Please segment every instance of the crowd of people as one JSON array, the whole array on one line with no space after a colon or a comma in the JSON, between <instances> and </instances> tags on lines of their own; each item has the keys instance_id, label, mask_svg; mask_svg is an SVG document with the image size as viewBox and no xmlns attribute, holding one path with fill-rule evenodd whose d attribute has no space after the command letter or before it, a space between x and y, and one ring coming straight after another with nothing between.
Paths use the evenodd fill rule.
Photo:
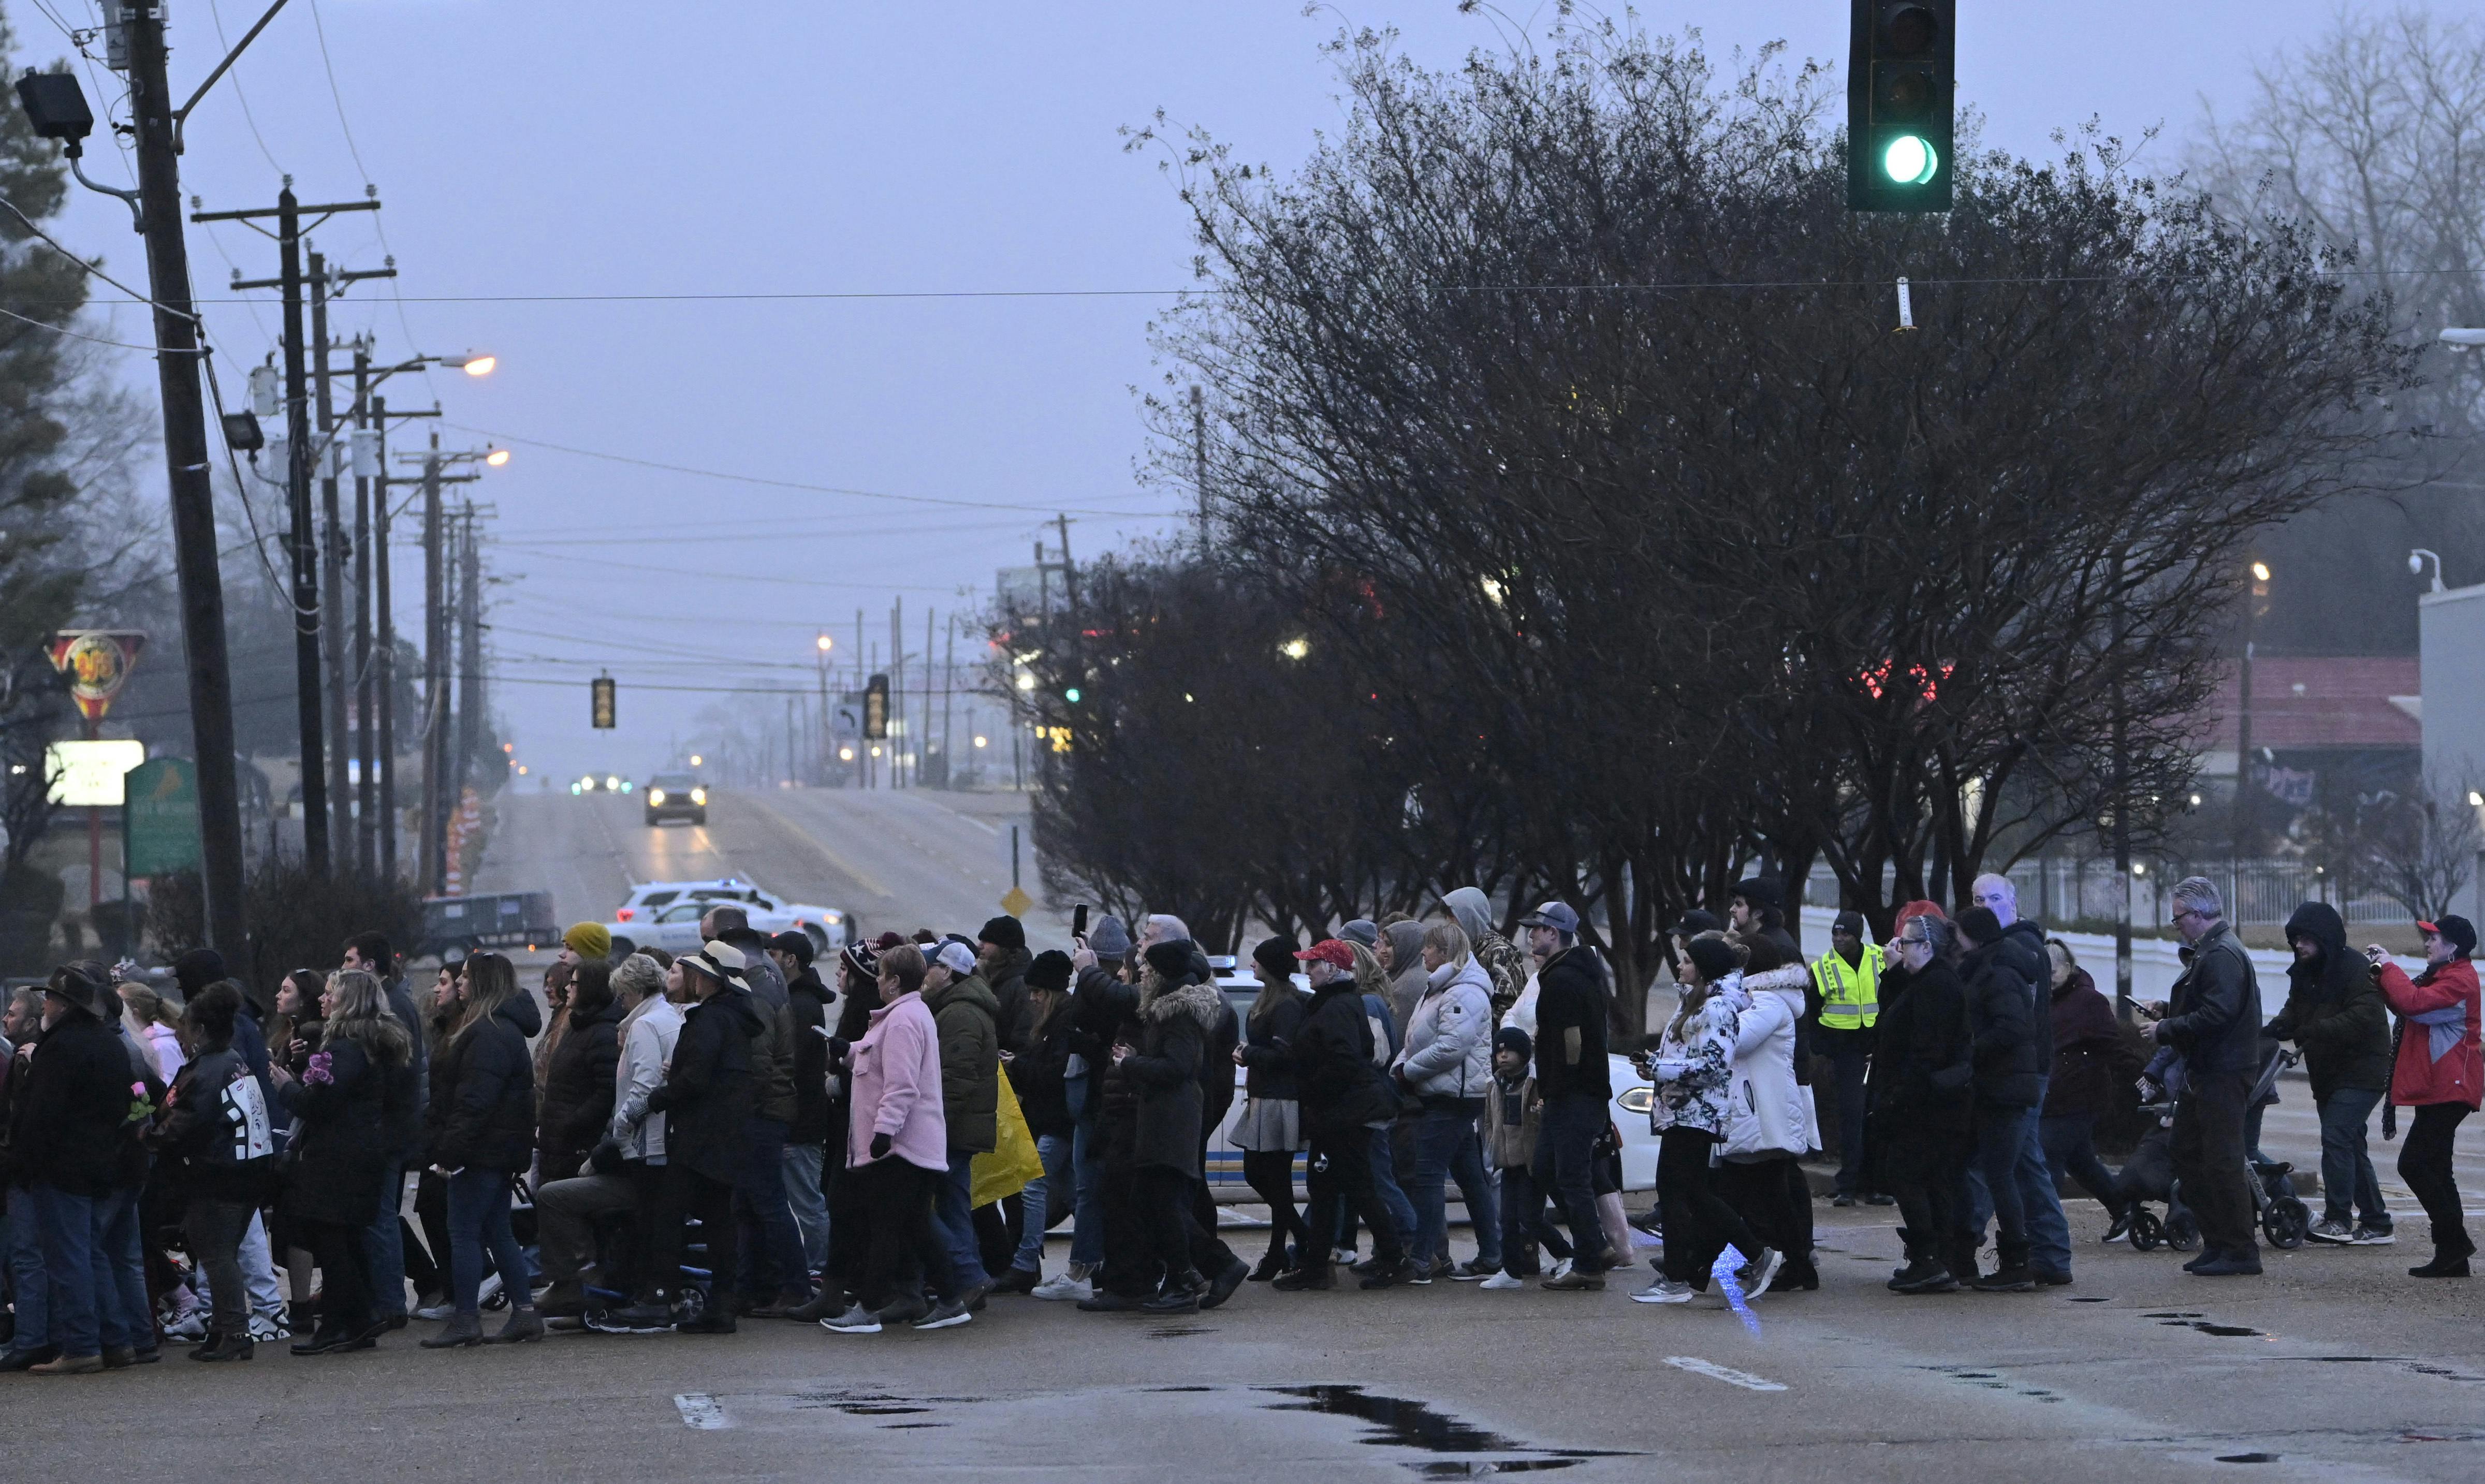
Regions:
<instances>
[{"instance_id":1,"label":"crowd of people","mask_svg":"<svg viewBox=\"0 0 2485 1484\"><path fill-rule=\"evenodd\" d=\"M2283 1011L2264 1026L2253 967L2205 879L2173 889L2186 970L2132 1038L2062 941L2021 918L2007 878L1980 877L1963 910L1909 903L1885 948L1848 912L1807 964L1767 878L1738 882L1723 918L1695 910L1673 929L1675 1009L1625 1054L1647 1084L1657 1206L1623 1217L1610 1047L1623 1026L1612 974L1569 904L1543 903L1504 937L1481 890L1452 891L1434 919L1352 920L1319 941L1268 937L1246 959L1257 991L1238 1007L1179 918L1099 919L1065 949L1033 953L1019 920L849 944L824 963L806 933L760 934L730 902L709 907L696 953L614 952L603 927L573 926L535 997L507 957L478 952L413 988L383 936L347 939L336 969L288 974L266 1007L206 949L177 958L167 989L88 960L65 964L0 1015L8 1332L0 1370L74 1375L150 1362L175 1337L200 1362L240 1361L281 1336L302 1357L364 1350L419 1318L425 1350L532 1341L552 1331L731 1333L747 1318L812 1320L842 1336L967 1325L1006 1295L1167 1315L1217 1308L1253 1281L1284 1293L1474 1281L1487 1290L1593 1291L1655 1247L1644 1304L1817 1289L1807 1156L1832 1109L1836 1203L1896 1205L1905 1251L1895 1292L2021 1291L2072 1282L2065 1174L2106 1205L2111 1241L2131 1229L2143 1193L2098 1159L2093 1135L2123 1083L2139 1078L2203 1238L2194 1274L2259 1273L2249 1175L2271 1041L2300 1047L2322 1127L2323 1242L2380 1246L2393 1231L2365 1144L2372 1110L2413 1110L2398 1172L2426 1210L2436 1254L2414 1276L2466 1277L2471 1252L2450 1171L2455 1129L2480 1098L2475 931L2456 916L2421 925L2428 963L2411 979L2375 947L2354 954L2335 910L2310 903L2286 928L2295 955ZM1270 1221L1256 1262L1226 1245L1207 1176L1211 1136L1222 1129ZM1472 1255L1453 1252L1446 1210L1454 1183L1472 1226ZM1068 1260L1047 1274L1047 1232L1069 1220Z\"/></svg>"}]
</instances>

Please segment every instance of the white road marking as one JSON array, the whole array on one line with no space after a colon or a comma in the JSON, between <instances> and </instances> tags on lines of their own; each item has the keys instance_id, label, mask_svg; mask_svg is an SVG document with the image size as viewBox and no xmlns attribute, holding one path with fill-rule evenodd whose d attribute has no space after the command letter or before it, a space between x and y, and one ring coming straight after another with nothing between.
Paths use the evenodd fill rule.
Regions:
<instances>
[{"instance_id":1,"label":"white road marking","mask_svg":"<svg viewBox=\"0 0 2485 1484\"><path fill-rule=\"evenodd\" d=\"M676 1394L674 1400L686 1425L697 1430L715 1430L730 1427L731 1419L711 1395L704 1393Z\"/></svg>"},{"instance_id":2,"label":"white road marking","mask_svg":"<svg viewBox=\"0 0 2485 1484\"><path fill-rule=\"evenodd\" d=\"M1755 1391L1784 1391L1789 1389L1786 1385L1692 1356L1665 1357L1666 1364Z\"/></svg>"}]
</instances>

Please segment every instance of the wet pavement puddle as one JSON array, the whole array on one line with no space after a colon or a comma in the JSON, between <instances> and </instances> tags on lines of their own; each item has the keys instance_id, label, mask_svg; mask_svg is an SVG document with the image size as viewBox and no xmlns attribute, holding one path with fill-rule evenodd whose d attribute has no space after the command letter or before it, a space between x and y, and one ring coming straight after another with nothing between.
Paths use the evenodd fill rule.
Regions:
<instances>
[{"instance_id":1,"label":"wet pavement puddle","mask_svg":"<svg viewBox=\"0 0 2485 1484\"><path fill-rule=\"evenodd\" d=\"M2241 1326L2222 1324L2210 1321L2205 1314L2198 1311L2149 1311L2141 1316L2155 1320L2168 1327L2189 1328L2203 1334L2223 1337L2268 1337L2264 1332Z\"/></svg>"},{"instance_id":2,"label":"wet pavement puddle","mask_svg":"<svg viewBox=\"0 0 2485 1484\"><path fill-rule=\"evenodd\" d=\"M1960 1365L1935 1365L1921 1367L1946 1376L1973 1389L2010 1393L2022 1398L2042 1403L2061 1403L2065 1399L2061 1394L2042 1388L2023 1387L2007 1379L1998 1371Z\"/></svg>"},{"instance_id":3,"label":"wet pavement puddle","mask_svg":"<svg viewBox=\"0 0 2485 1484\"><path fill-rule=\"evenodd\" d=\"M1559 1447L1510 1436L1424 1401L1386 1394L1353 1383L1280 1386L1174 1385L976 1397L904 1394L881 1390L835 1390L732 1398L737 1412L731 1425L761 1425L762 1414L829 1414L878 1432L950 1427L963 1444L982 1436L1021 1445L1052 1429L1060 1418L1092 1414L1106 1406L1135 1426L1130 1442L1160 1432L1169 1439L1265 1433L1276 1415L1299 1415L1355 1424L1348 1437L1324 1423L1307 1432L1281 1424L1278 1437L1231 1438L1274 1459L1291 1440L1305 1461L1345 1461L1366 1446L1416 1455L1374 1461L1395 1463L1424 1478L1459 1478L1564 1470L1597 1458L1636 1456L1627 1451ZM698 1398L722 1420L724 1411L711 1398ZM684 1418L694 1426L729 1424L694 1421L687 1404Z\"/></svg>"}]
</instances>

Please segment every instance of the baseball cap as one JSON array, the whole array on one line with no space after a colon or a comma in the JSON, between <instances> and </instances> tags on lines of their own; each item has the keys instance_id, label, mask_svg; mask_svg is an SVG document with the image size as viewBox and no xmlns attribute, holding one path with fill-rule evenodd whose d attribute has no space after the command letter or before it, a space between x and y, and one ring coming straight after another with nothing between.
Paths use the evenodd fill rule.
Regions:
<instances>
[{"instance_id":1,"label":"baseball cap","mask_svg":"<svg viewBox=\"0 0 2485 1484\"><path fill-rule=\"evenodd\" d=\"M2452 944L2463 956L2473 953L2478 943L2477 930L2466 918L2453 914L2445 914L2436 922L2418 921L2416 925L2421 932L2437 935Z\"/></svg>"},{"instance_id":2,"label":"baseball cap","mask_svg":"<svg viewBox=\"0 0 2485 1484\"><path fill-rule=\"evenodd\" d=\"M1333 938L1324 940L1308 949L1297 952L1294 957L1298 959L1325 961L1342 970L1352 970L1355 964L1352 950L1345 942Z\"/></svg>"},{"instance_id":3,"label":"baseball cap","mask_svg":"<svg viewBox=\"0 0 2485 1484\"><path fill-rule=\"evenodd\" d=\"M974 951L964 944L953 939L942 943L931 957L932 960L949 969L952 974L963 978L975 972L978 961Z\"/></svg>"},{"instance_id":4,"label":"baseball cap","mask_svg":"<svg viewBox=\"0 0 2485 1484\"><path fill-rule=\"evenodd\" d=\"M1549 902L1540 905L1535 911L1520 919L1519 926L1528 928L1543 927L1550 928L1562 933L1575 935L1579 927L1579 917L1571 907L1562 902Z\"/></svg>"}]
</instances>

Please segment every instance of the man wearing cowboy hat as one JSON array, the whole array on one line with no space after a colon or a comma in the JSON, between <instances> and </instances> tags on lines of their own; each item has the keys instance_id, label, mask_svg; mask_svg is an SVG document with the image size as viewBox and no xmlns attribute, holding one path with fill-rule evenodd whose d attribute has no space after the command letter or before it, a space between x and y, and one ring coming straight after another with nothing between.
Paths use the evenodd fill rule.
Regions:
<instances>
[{"instance_id":1,"label":"man wearing cowboy hat","mask_svg":"<svg viewBox=\"0 0 2485 1484\"><path fill-rule=\"evenodd\" d=\"M763 1028L748 986L742 951L715 939L674 961L695 1003L685 1015L665 1083L648 1098L647 1111L667 1115L667 1164L652 1218L652 1244L642 1302L614 1314L614 1322L637 1330L671 1326L684 1333L732 1333L737 1258L733 1214L734 1177L747 1158L745 1126L753 1106L752 1043ZM675 1312L684 1215L696 1215L709 1234L708 1260L712 1276L707 1309L696 1319L681 1318Z\"/></svg>"},{"instance_id":2,"label":"man wearing cowboy hat","mask_svg":"<svg viewBox=\"0 0 2485 1484\"><path fill-rule=\"evenodd\" d=\"M130 1363L141 1337L128 1333L118 1305L102 1290L113 1281L108 1256L97 1241L123 1150L122 1133L132 1105L130 1058L115 1030L121 1008L107 972L100 964L83 961L57 967L45 987L42 1035L23 1071L10 1153L12 1181L34 1200L50 1296L49 1330L58 1358L25 1367L38 1374L82 1374Z\"/></svg>"}]
</instances>

